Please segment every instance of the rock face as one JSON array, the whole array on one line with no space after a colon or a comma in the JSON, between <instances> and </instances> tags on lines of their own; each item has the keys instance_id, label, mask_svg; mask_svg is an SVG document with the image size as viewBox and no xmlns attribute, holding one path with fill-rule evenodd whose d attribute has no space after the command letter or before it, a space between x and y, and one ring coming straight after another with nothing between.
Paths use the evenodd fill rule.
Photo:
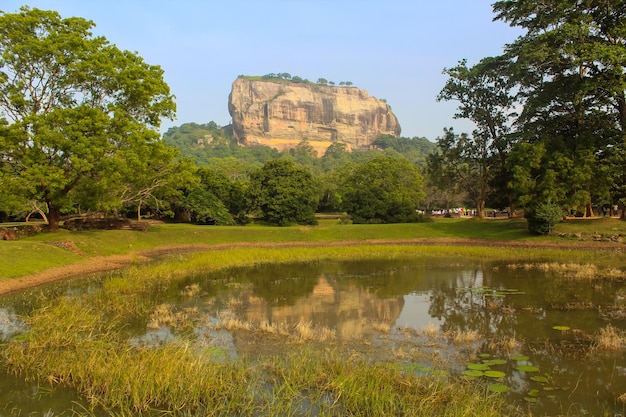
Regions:
<instances>
[{"instance_id":1,"label":"rock face","mask_svg":"<svg viewBox=\"0 0 626 417\"><path fill-rule=\"evenodd\" d=\"M281 150L294 147L304 139L321 154L331 144L336 142L345 143L348 149L368 148L379 135L384 134L399 136L401 130L397 119L386 102L369 96L366 91L353 87L340 87L319 85L310 83L270 79L266 80L240 76L233 83L229 99L229 112L232 118L233 132L239 143L247 145L260 144L271 146Z\"/></svg>"}]
</instances>

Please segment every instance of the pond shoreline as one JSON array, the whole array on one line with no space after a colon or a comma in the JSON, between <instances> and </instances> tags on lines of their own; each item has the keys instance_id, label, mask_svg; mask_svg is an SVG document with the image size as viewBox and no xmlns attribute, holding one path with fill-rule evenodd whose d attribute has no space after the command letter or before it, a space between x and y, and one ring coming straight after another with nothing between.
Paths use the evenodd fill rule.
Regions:
<instances>
[{"instance_id":1,"label":"pond shoreline","mask_svg":"<svg viewBox=\"0 0 626 417\"><path fill-rule=\"evenodd\" d=\"M117 270L138 263L144 263L152 260L157 257L180 253L189 253L214 250L218 251L239 248L299 247L341 246L384 245L394 245L439 246L443 245L460 246L477 246L503 248L573 250L626 251L625 243L606 241L575 241L571 240L551 241L522 241L460 238L416 238L414 239L391 239L357 240L326 242L304 242L300 241L286 242L245 242L218 244L201 244L167 245L160 246L148 250L134 251L127 254L91 257L76 263L46 269L37 273L25 276L0 280L0 296L79 276Z\"/></svg>"}]
</instances>

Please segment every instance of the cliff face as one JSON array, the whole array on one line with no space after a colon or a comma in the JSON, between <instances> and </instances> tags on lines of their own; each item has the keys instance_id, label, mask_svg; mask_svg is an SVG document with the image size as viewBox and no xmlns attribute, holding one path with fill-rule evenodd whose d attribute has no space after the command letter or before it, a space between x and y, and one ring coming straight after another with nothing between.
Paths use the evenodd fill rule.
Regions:
<instances>
[{"instance_id":1,"label":"cliff face","mask_svg":"<svg viewBox=\"0 0 626 417\"><path fill-rule=\"evenodd\" d=\"M369 96L366 91L353 87L339 87L267 80L255 80L240 76L233 83L229 99L229 112L232 118L234 135L241 144L262 144L281 149L294 147L305 138L319 153L334 142L345 143L349 149L366 148L381 134L388 134L399 136L401 130L397 119L385 102Z\"/></svg>"}]
</instances>

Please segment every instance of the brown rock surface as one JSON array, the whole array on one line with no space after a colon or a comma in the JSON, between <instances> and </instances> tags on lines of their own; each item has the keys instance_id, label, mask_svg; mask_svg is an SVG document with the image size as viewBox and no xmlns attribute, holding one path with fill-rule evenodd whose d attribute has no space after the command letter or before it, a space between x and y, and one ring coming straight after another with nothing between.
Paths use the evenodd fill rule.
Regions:
<instances>
[{"instance_id":1,"label":"brown rock surface","mask_svg":"<svg viewBox=\"0 0 626 417\"><path fill-rule=\"evenodd\" d=\"M229 110L232 120L234 134L239 143L248 145L259 144L271 146L281 150L294 147L303 140L307 140L319 153L334 142L345 143L349 149L368 148L376 138L382 134L399 135L401 130L397 119L386 102L369 96L367 91L350 86L340 87L273 79L260 79L240 76L233 83L229 99Z\"/></svg>"}]
</instances>

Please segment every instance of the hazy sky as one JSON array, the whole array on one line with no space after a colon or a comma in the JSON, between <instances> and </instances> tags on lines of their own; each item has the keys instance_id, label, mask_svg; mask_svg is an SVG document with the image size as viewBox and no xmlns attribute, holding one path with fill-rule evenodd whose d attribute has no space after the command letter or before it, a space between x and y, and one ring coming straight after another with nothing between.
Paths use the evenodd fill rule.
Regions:
<instances>
[{"instance_id":1,"label":"hazy sky","mask_svg":"<svg viewBox=\"0 0 626 417\"><path fill-rule=\"evenodd\" d=\"M94 33L105 37L120 48L138 52L149 64L159 65L165 70L165 78L176 98L177 118L174 122L164 121L162 130L188 122L205 123L213 121L220 125L230 124L227 103L231 85L238 75L263 75L269 73L287 73L314 81L321 77L333 82L350 81L357 87L367 90L371 96L386 99L399 119L404 137L424 136L434 141L445 127L454 127L457 132L471 131L471 123L453 119L456 103L437 102L436 97L447 79L441 72L465 57L471 65L484 57L500 54L505 44L513 41L521 32L501 22L493 22L492 0L293 0L289 1L277 0L32 0L28 1L0 0L0 11L15 12L21 5L58 11L62 17L78 16L95 21Z\"/></svg>"}]
</instances>

